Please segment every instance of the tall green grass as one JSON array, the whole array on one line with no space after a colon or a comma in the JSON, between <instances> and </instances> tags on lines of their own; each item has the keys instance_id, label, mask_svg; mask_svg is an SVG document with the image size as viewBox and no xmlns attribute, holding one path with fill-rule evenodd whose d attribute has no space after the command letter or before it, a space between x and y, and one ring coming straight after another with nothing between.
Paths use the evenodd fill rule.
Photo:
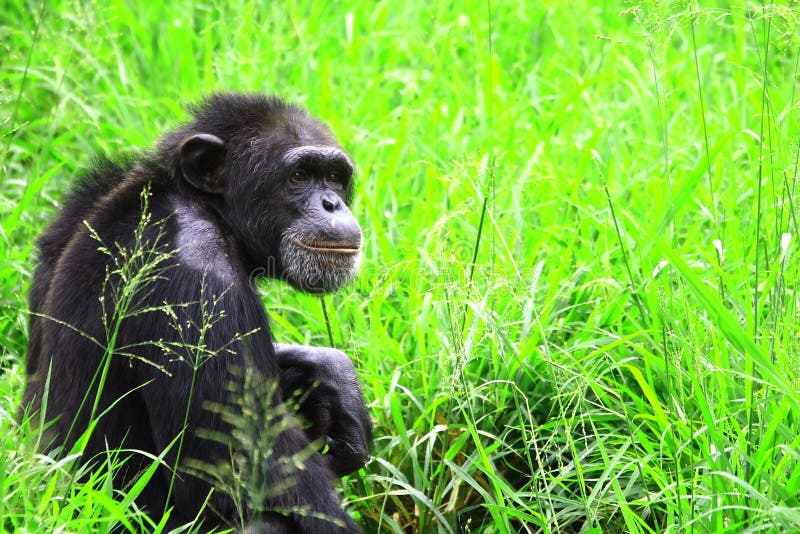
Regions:
<instances>
[{"instance_id":1,"label":"tall green grass","mask_svg":"<svg viewBox=\"0 0 800 534\"><path fill-rule=\"evenodd\" d=\"M0 515L6 530L94 530L144 521L101 473L77 483L68 460L35 455L35 432L13 421L24 378L26 295L33 263L32 244L76 174L97 154L144 148L185 116L183 104L216 89L273 91L306 106L329 123L359 164L355 211L364 225L366 259L355 287L326 299L327 321L320 301L273 282L262 284L276 336L283 342L335 345L354 357L376 427L372 462L340 486L349 511L371 532L790 532L800 529L800 436L797 179L800 141L800 5L791 3L721 2L232 2L7 2L0 11L0 338L4 370L0 380Z\"/></svg>"}]
</instances>

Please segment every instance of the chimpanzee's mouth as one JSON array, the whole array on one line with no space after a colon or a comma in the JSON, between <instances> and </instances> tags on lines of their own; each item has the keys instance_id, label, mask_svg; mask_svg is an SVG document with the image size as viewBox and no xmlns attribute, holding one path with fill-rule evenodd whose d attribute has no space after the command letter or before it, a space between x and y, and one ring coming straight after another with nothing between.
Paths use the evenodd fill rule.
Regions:
<instances>
[{"instance_id":1,"label":"chimpanzee's mouth","mask_svg":"<svg viewBox=\"0 0 800 534\"><path fill-rule=\"evenodd\" d=\"M361 260L361 235L336 239L328 236L305 235L299 232L286 232L283 237L280 247L280 259L283 266L282 277L296 288L309 293L322 294L333 291L352 281L357 273Z\"/></svg>"},{"instance_id":2,"label":"chimpanzee's mouth","mask_svg":"<svg viewBox=\"0 0 800 534\"><path fill-rule=\"evenodd\" d=\"M317 253L337 254L348 255L355 255L359 253L359 245L354 243L330 242L315 240L308 242L304 242L297 239L292 239L293 242L304 249Z\"/></svg>"}]
</instances>

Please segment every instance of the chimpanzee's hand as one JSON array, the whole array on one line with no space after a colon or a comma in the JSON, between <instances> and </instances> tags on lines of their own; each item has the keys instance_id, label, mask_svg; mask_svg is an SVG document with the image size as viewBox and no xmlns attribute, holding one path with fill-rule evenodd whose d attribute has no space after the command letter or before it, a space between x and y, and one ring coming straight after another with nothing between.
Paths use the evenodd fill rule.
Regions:
<instances>
[{"instance_id":1,"label":"chimpanzee's hand","mask_svg":"<svg viewBox=\"0 0 800 534\"><path fill-rule=\"evenodd\" d=\"M337 475L342 476L353 472L364 466L369 458L368 447L372 437L371 425L359 383L351 360L345 353L332 348L277 344L275 348L281 370L280 386L285 399L299 398L299 412L311 426L305 430L311 440L323 439L327 442L329 466Z\"/></svg>"}]
</instances>

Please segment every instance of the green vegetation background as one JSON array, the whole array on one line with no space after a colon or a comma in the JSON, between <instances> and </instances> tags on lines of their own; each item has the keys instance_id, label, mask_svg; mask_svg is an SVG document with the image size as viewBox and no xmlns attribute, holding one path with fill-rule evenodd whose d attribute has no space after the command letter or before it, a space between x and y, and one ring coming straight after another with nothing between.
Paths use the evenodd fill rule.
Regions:
<instances>
[{"instance_id":1,"label":"green vegetation background","mask_svg":"<svg viewBox=\"0 0 800 534\"><path fill-rule=\"evenodd\" d=\"M22 531L104 531L117 522L137 523L136 511L100 477L85 484L74 481L72 464L35 455L31 432L13 421L24 378L26 296L33 264L33 243L75 177L96 155L145 148L186 116L185 104L220 89L272 92L301 103L329 123L359 164L354 211L363 222L366 246L363 272L354 287L325 299L331 320L326 325L320 301L273 282L262 285L280 341L325 345L332 342L354 357L375 423L374 460L340 486L349 511L371 532L790 532L800 530L800 433L797 194L800 9L797 2L607 2L577 1L401 2L122 2L4 0L0 5L0 464L0 529Z\"/></svg>"}]
</instances>

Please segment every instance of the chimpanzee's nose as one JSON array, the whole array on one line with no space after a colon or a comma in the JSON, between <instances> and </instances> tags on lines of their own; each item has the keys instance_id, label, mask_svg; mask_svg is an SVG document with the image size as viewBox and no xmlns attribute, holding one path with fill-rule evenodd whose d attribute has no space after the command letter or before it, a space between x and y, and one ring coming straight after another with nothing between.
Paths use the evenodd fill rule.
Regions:
<instances>
[{"instance_id":1,"label":"chimpanzee's nose","mask_svg":"<svg viewBox=\"0 0 800 534\"><path fill-rule=\"evenodd\" d=\"M341 207L342 203L338 195L332 192L325 192L321 195L321 199L322 205L324 210L330 213L334 213L336 211Z\"/></svg>"}]
</instances>

